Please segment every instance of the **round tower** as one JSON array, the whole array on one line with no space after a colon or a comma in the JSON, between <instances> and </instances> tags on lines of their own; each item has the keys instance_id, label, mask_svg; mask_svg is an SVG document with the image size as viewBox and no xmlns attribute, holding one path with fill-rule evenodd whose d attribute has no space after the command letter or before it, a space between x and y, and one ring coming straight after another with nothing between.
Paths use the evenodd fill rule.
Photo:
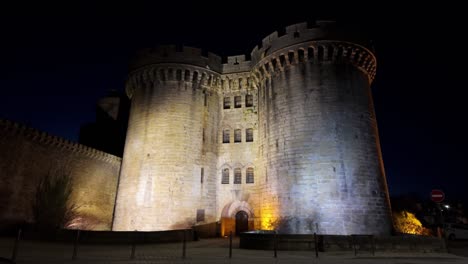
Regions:
<instances>
[{"instance_id":1,"label":"round tower","mask_svg":"<svg viewBox=\"0 0 468 264\"><path fill-rule=\"evenodd\" d=\"M198 221L215 221L215 205L211 202L215 199L216 143L218 120L215 114L219 112L219 97L212 90L220 85L219 68L221 64L221 58L210 53L208 57L203 57L200 50L186 47L179 50L174 46L164 46L154 49L148 49L140 52L131 65L131 70L126 87L127 94L131 99L131 107L124 153L120 176L114 215L113 230L136 230L141 231L179 229L191 227Z\"/></svg>"},{"instance_id":2,"label":"round tower","mask_svg":"<svg viewBox=\"0 0 468 264\"><path fill-rule=\"evenodd\" d=\"M288 26L284 36L279 36L276 32L263 39L262 47L252 50L252 72L258 88L260 146L263 150L261 168L265 176L265 189L260 210L262 227L270 226L284 233L359 234L389 234L392 228L388 193L381 155L370 87L376 71L376 60L374 54L366 46L366 42L353 35L353 31L342 30L333 23L323 21L310 28L304 23Z\"/></svg>"}]
</instances>

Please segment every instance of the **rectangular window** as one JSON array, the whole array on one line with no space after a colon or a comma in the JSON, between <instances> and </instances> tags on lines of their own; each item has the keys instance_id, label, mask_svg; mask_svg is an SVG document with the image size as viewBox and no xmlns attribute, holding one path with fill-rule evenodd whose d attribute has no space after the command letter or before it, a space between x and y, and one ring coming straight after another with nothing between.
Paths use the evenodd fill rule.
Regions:
<instances>
[{"instance_id":1,"label":"rectangular window","mask_svg":"<svg viewBox=\"0 0 468 264\"><path fill-rule=\"evenodd\" d=\"M242 178L241 175L241 170L240 168L236 168L234 172L234 184L241 184L242 180L240 179Z\"/></svg>"},{"instance_id":2,"label":"rectangular window","mask_svg":"<svg viewBox=\"0 0 468 264\"><path fill-rule=\"evenodd\" d=\"M196 220L198 222L205 221L205 210L203 209L197 209Z\"/></svg>"},{"instance_id":3,"label":"rectangular window","mask_svg":"<svg viewBox=\"0 0 468 264\"><path fill-rule=\"evenodd\" d=\"M241 96L235 96L234 99L234 104L235 102L234 107L237 108L241 108Z\"/></svg>"},{"instance_id":4,"label":"rectangular window","mask_svg":"<svg viewBox=\"0 0 468 264\"><path fill-rule=\"evenodd\" d=\"M225 129L224 131L223 129L223 143L230 143L230 131L229 129Z\"/></svg>"},{"instance_id":5,"label":"rectangular window","mask_svg":"<svg viewBox=\"0 0 468 264\"><path fill-rule=\"evenodd\" d=\"M230 97L224 97L224 109L230 109L231 107L231 102Z\"/></svg>"},{"instance_id":6,"label":"rectangular window","mask_svg":"<svg viewBox=\"0 0 468 264\"><path fill-rule=\"evenodd\" d=\"M253 129L251 128L247 129L246 130L246 142L253 142Z\"/></svg>"},{"instance_id":7,"label":"rectangular window","mask_svg":"<svg viewBox=\"0 0 468 264\"><path fill-rule=\"evenodd\" d=\"M249 168L247 169L246 178L246 183L254 183L254 172L253 168Z\"/></svg>"},{"instance_id":8,"label":"rectangular window","mask_svg":"<svg viewBox=\"0 0 468 264\"><path fill-rule=\"evenodd\" d=\"M224 170L223 168L222 175L222 179L221 183L224 184L229 184L229 169L225 168Z\"/></svg>"},{"instance_id":9,"label":"rectangular window","mask_svg":"<svg viewBox=\"0 0 468 264\"><path fill-rule=\"evenodd\" d=\"M237 143L241 142L241 129L237 129L233 132L235 132L234 137L234 142Z\"/></svg>"},{"instance_id":10,"label":"rectangular window","mask_svg":"<svg viewBox=\"0 0 468 264\"><path fill-rule=\"evenodd\" d=\"M253 95L251 95L247 94L245 98L245 106L248 107L252 107L253 105Z\"/></svg>"}]
</instances>

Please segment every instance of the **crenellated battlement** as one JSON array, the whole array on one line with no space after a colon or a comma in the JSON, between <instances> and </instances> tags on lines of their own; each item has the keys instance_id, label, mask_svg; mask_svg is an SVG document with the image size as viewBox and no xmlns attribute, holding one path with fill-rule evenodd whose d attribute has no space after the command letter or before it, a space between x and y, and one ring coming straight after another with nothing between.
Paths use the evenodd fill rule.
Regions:
<instances>
[{"instance_id":1,"label":"crenellated battlement","mask_svg":"<svg viewBox=\"0 0 468 264\"><path fill-rule=\"evenodd\" d=\"M169 63L187 64L201 67L211 69L217 72L221 72L221 57L213 53L209 52L207 57L202 55L202 50L194 47L183 46L179 49L174 45L166 45L162 46L159 46L155 48L148 48L138 51L136 55L130 64L130 69L133 70L152 64Z\"/></svg>"},{"instance_id":2,"label":"crenellated battlement","mask_svg":"<svg viewBox=\"0 0 468 264\"><path fill-rule=\"evenodd\" d=\"M138 69L138 73L130 78L132 83L145 80L145 76L149 76L153 80L164 80L195 81L192 76L196 71L199 75L198 81L202 80L199 70L194 71L186 68L182 64L196 66L212 71L205 76L220 74L244 73L249 72L258 80L277 71L281 71L288 66L303 62L326 63L351 63L368 75L370 83L374 79L376 70L376 59L372 52L366 48L367 42L354 32L355 30L336 25L335 21L318 20L313 25L303 22L287 26L281 35L276 31L262 39L261 45L254 47L250 55L251 60L247 60L245 55L227 56L227 63L222 63L221 57L209 52L207 57L203 56L202 49L184 46L179 48L174 45L169 45L146 49L139 51L131 66L132 71ZM154 64L174 64L163 66L169 70L155 69ZM219 79L226 80L232 79L229 77L216 78L216 82L209 81L209 76L206 81L219 85ZM180 68L185 74L172 76L172 72L177 72ZM132 88L127 88L127 94L132 95ZM153 64L152 70L142 69L148 67ZM153 72L162 71L159 75ZM223 82L222 87L226 86Z\"/></svg>"},{"instance_id":3,"label":"crenellated battlement","mask_svg":"<svg viewBox=\"0 0 468 264\"><path fill-rule=\"evenodd\" d=\"M19 123L4 119L0 119L0 131L13 135L23 136L31 141L36 142L40 144L52 146L61 149L70 151L76 153L83 154L93 159L101 160L112 163L120 163L122 159L113 155L85 146L76 142L73 142L63 138L56 136L51 135L43 131L38 130Z\"/></svg>"},{"instance_id":4,"label":"crenellated battlement","mask_svg":"<svg viewBox=\"0 0 468 264\"><path fill-rule=\"evenodd\" d=\"M294 45L275 51L257 62L252 70L254 78L257 82L281 72L289 66L307 62L316 63L331 63L338 64L345 63L352 64L367 75L370 83L374 79L376 72L376 59L372 52L366 48L358 44L342 41L335 41L321 40L319 41L307 42Z\"/></svg>"},{"instance_id":5,"label":"crenellated battlement","mask_svg":"<svg viewBox=\"0 0 468 264\"><path fill-rule=\"evenodd\" d=\"M242 72L246 72L251 70L252 66L251 61L246 60L246 56L244 55L238 55L234 56L228 56L227 59L227 63L223 64L222 65L222 73L225 74Z\"/></svg>"},{"instance_id":6,"label":"crenellated battlement","mask_svg":"<svg viewBox=\"0 0 468 264\"><path fill-rule=\"evenodd\" d=\"M254 47L251 53L252 65L254 65L265 57L280 49L308 41L332 40L337 41L346 41L358 44L365 45L367 44L365 40L359 38L352 29L347 29L341 26L338 27L334 21L318 21L314 24L309 26L306 22L290 25L285 28L285 34L281 35L276 31L265 37L262 41L261 45Z\"/></svg>"},{"instance_id":7,"label":"crenellated battlement","mask_svg":"<svg viewBox=\"0 0 468 264\"><path fill-rule=\"evenodd\" d=\"M221 87L222 82L220 74L210 69L190 65L186 65L175 63L165 63L163 64L149 65L136 70L131 73L126 83L126 92L129 98L132 98L135 88L144 85L154 83L155 81L162 82L168 81L191 82L194 89L202 88L207 89L216 89L217 87Z\"/></svg>"}]
</instances>

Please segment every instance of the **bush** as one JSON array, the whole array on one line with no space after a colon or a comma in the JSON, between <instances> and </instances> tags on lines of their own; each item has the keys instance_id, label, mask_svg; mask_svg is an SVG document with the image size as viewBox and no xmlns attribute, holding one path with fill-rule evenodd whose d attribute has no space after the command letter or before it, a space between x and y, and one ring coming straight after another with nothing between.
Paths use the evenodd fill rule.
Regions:
<instances>
[{"instance_id":1,"label":"bush","mask_svg":"<svg viewBox=\"0 0 468 264\"><path fill-rule=\"evenodd\" d=\"M34 221L37 228L42 230L47 229L54 229L66 227L68 223L72 221L77 215L77 211L78 207L74 204L70 202L71 193L72 191L72 182L71 173L63 170L59 170L54 172L50 171L46 176L42 178L36 188L35 200L33 200L32 207Z\"/></svg>"}]
</instances>

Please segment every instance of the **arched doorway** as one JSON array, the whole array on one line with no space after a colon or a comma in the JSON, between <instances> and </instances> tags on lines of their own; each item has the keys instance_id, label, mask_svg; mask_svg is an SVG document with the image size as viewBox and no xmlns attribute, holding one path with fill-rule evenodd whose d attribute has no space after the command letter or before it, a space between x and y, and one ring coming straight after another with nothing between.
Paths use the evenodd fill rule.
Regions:
<instances>
[{"instance_id":1,"label":"arched doorway","mask_svg":"<svg viewBox=\"0 0 468 264\"><path fill-rule=\"evenodd\" d=\"M248 214L244 211L240 211L236 213L235 218L235 225L236 235L238 235L242 232L244 232L248 231Z\"/></svg>"},{"instance_id":2,"label":"arched doorway","mask_svg":"<svg viewBox=\"0 0 468 264\"><path fill-rule=\"evenodd\" d=\"M254 222L254 217L253 210L250 206L247 201L237 201L228 202L223 208L220 219L221 223L220 229L221 236L228 236L232 231L233 235L242 232L255 229ZM236 222L242 222L243 218L246 223L242 224ZM240 226L240 232L238 229Z\"/></svg>"}]
</instances>

